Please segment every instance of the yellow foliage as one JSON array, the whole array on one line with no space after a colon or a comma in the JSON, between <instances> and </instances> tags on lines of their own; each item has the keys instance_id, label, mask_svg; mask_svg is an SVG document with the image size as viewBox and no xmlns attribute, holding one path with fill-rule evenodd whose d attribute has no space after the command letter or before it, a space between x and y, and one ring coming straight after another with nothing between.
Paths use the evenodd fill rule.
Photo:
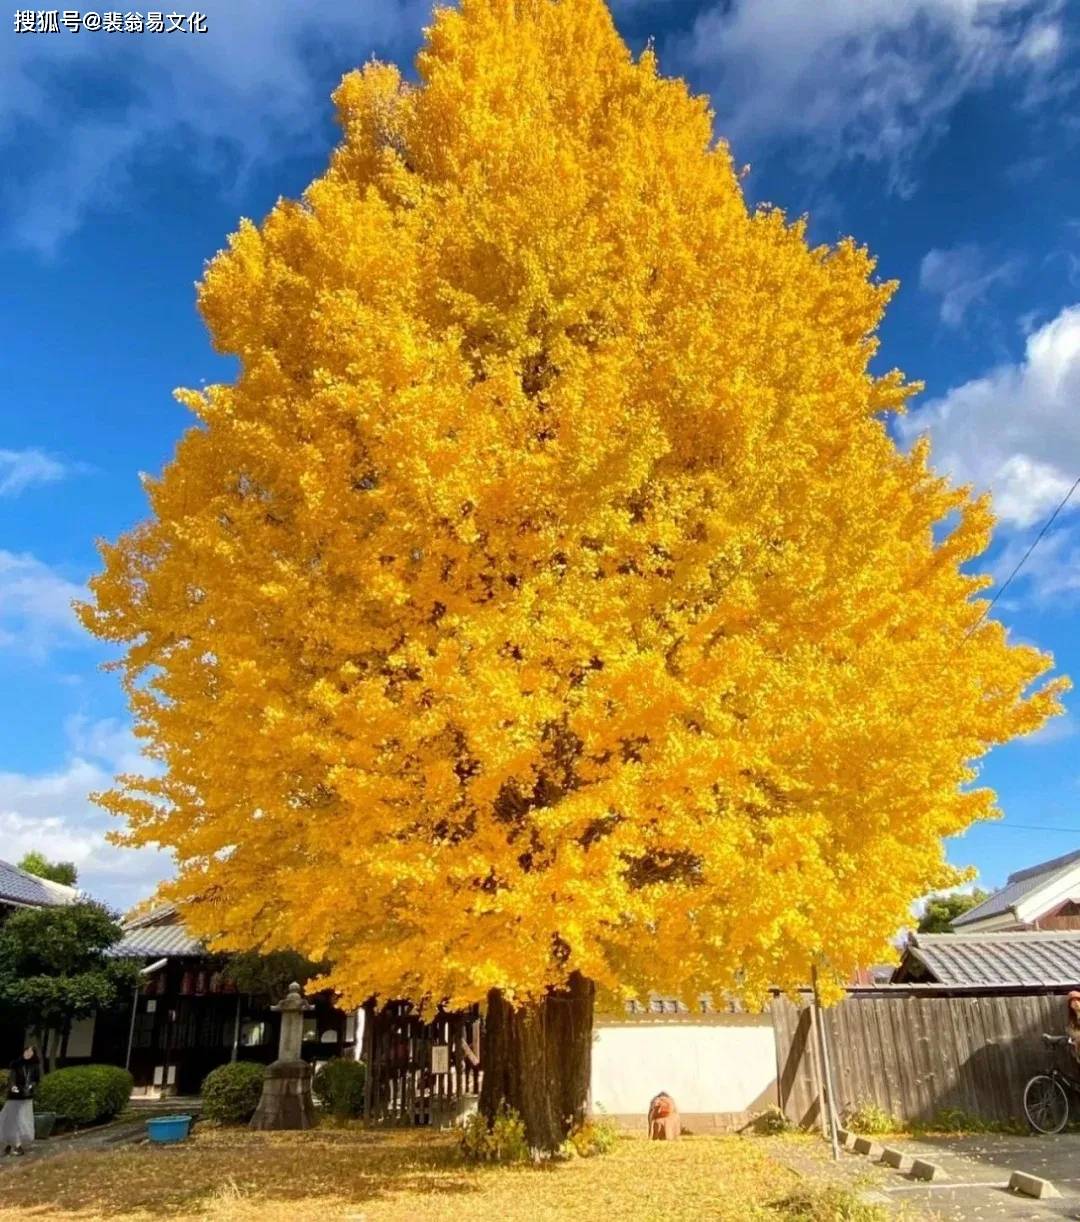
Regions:
<instances>
[{"instance_id":1,"label":"yellow foliage","mask_svg":"<svg viewBox=\"0 0 1080 1222\"><path fill-rule=\"evenodd\" d=\"M934 475L925 446L900 454L885 424L917 387L868 369L892 284L875 281L873 258L853 242L817 249L778 210L747 211L726 145L713 143L708 105L625 49L601 0L466 0L435 15L413 88L382 64L346 76L335 96L345 139L301 203L281 201L260 227L246 221L206 271L199 303L217 349L240 359L236 382L178 394L199 418L150 492L152 518L110 547L83 621L102 638L123 644L126 681L139 730L164 768L161 779L126 778L103 802L126 819L131 843L164 843L180 863L169 889L195 931L223 946L291 947L335 963L329 982L354 1003L371 994L468 1003L494 987L533 997L575 969L624 994L733 990L754 1001L768 985L797 986L817 959L838 976L879 957L916 896L950 881L941 841L993 813L993 794L969 788L980 756L1056 713L1063 680L1032 688L1051 661L981 618L986 580L964 572L990 539L991 507Z\"/></svg>"}]
</instances>

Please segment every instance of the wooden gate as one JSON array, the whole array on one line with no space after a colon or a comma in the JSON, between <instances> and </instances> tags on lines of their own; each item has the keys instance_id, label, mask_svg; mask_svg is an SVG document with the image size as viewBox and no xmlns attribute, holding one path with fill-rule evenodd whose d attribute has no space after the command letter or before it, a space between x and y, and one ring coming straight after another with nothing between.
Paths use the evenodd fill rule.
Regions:
<instances>
[{"instance_id":1,"label":"wooden gate","mask_svg":"<svg viewBox=\"0 0 1080 1222\"><path fill-rule=\"evenodd\" d=\"M453 1013L438 1011L429 1021L415 1012L409 1002L392 1002L376 1013L373 1006L365 1007L365 1058L368 1068L365 1092L365 1112L369 1121L388 1124L445 1126L455 1121L479 1094L482 1077L481 1051L482 1023L478 1007Z\"/></svg>"}]
</instances>

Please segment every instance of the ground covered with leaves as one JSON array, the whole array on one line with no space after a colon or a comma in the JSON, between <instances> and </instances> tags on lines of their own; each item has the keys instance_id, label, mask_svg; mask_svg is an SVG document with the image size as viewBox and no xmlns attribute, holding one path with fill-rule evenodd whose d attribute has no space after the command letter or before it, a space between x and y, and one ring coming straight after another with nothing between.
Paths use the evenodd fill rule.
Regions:
<instances>
[{"instance_id":1,"label":"ground covered with leaves","mask_svg":"<svg viewBox=\"0 0 1080 1222\"><path fill-rule=\"evenodd\" d=\"M857 1201L849 1170L832 1166L819 1139L694 1136L667 1145L628 1137L606 1156L566 1161L546 1168L465 1166L451 1134L324 1128L309 1133L264 1134L235 1129L204 1130L182 1146L133 1146L104 1151L77 1152L0 1167L0 1218L117 1219L133 1222L147 1218L283 1221L306 1217L371 1222L426 1217L453 1220L515 1222L649 1215L670 1219L773 1220L876 1222L885 1215Z\"/></svg>"}]
</instances>

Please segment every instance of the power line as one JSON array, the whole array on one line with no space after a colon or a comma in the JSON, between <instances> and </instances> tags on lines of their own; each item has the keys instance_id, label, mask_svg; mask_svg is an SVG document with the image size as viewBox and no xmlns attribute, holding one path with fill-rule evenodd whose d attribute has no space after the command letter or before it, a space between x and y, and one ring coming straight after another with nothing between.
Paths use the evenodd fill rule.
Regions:
<instances>
[{"instance_id":1,"label":"power line","mask_svg":"<svg viewBox=\"0 0 1080 1222\"><path fill-rule=\"evenodd\" d=\"M994 821L980 821L970 826L967 830L972 830L976 828L990 827L1002 830L1017 830L1068 833L1074 835L1080 835L1080 827L1075 828L1067 827L1039 825L1028 825L1009 822Z\"/></svg>"},{"instance_id":2,"label":"power line","mask_svg":"<svg viewBox=\"0 0 1080 1222\"><path fill-rule=\"evenodd\" d=\"M1080 485L1080 477L1078 477L1038 534L1004 583L999 589L981 615L964 636L961 644L967 641L987 616L1015 578L1055 521L1058 516L1067 505L1073 494Z\"/></svg>"}]
</instances>

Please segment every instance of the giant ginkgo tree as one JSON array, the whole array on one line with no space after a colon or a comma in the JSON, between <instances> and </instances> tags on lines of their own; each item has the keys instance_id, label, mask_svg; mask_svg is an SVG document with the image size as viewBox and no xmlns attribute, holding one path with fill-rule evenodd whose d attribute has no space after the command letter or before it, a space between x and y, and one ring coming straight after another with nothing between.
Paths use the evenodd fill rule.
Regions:
<instances>
[{"instance_id":1,"label":"giant ginkgo tree","mask_svg":"<svg viewBox=\"0 0 1080 1222\"><path fill-rule=\"evenodd\" d=\"M533 1145L552 1148L585 1105L593 994L728 993L759 1001L769 986L797 987L816 963L828 980L879 957L916 896L954 881L941 842L993 812L993 794L972 785L978 758L1056 712L1062 681L1041 681L1051 661L984 616L986 579L969 571L991 536L991 506L934 474L925 444L899 451L887 424L917 387L897 372L872 373L876 330L894 286L875 279L873 258L852 241L811 248L803 224L746 204L727 147L714 139L708 103L625 48L602 0L469 0L436 13L412 83L377 63L345 78L335 96L344 138L301 201L281 201L260 226L245 221L207 268L198 301L217 350L238 358L235 381L178 395L198 418L159 479L148 482L150 519L108 547L83 620L99 636L119 644L134 717L161 774L123 778L105 803L126 820L130 841L167 845L180 865L169 891L193 930L223 948L293 949L333 964L327 983L354 1004L372 996L487 1008L485 1110L506 1099L524 1112Z\"/></svg>"}]
</instances>

